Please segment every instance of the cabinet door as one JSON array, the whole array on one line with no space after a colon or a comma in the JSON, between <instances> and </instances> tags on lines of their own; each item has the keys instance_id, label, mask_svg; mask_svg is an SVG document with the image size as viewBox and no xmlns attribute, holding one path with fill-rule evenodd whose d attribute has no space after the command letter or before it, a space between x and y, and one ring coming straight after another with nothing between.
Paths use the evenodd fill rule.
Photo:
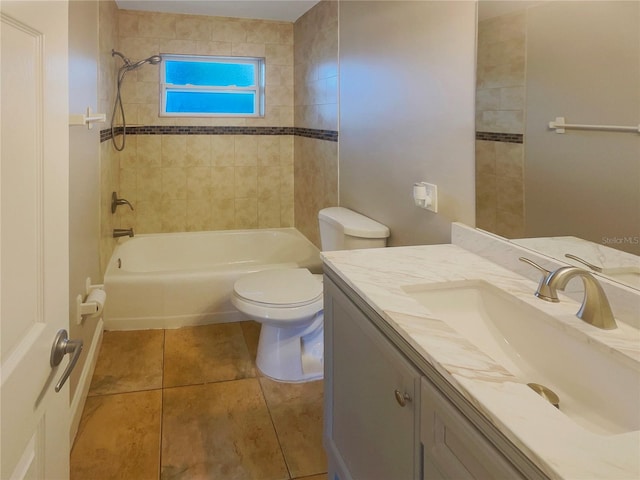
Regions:
<instances>
[{"instance_id":1,"label":"cabinet door","mask_svg":"<svg viewBox=\"0 0 640 480\"><path fill-rule=\"evenodd\" d=\"M523 477L503 455L490 443L488 439L473 426L427 379L423 377L421 385L420 439L423 450L423 464L422 468L424 480L447 479L465 480L470 479L518 479Z\"/></svg>"},{"instance_id":2,"label":"cabinet door","mask_svg":"<svg viewBox=\"0 0 640 480\"><path fill-rule=\"evenodd\" d=\"M326 426L328 437L330 463L340 465L336 476L342 480L346 480L350 477L356 480L410 480L416 478L418 445L416 415L419 405L419 373L394 348L363 313L343 294L325 280L325 288L332 292L325 300L325 312L327 352L331 357L328 361L325 381L329 383L327 405L328 422Z\"/></svg>"}]
</instances>

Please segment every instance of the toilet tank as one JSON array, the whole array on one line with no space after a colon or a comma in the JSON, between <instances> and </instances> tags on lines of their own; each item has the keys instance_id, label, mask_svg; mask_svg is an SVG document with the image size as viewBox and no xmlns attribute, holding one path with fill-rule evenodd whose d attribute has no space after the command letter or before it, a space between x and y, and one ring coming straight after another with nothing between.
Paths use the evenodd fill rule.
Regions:
<instances>
[{"instance_id":1,"label":"toilet tank","mask_svg":"<svg viewBox=\"0 0 640 480\"><path fill-rule=\"evenodd\" d=\"M351 210L341 207L330 207L320 210L318 216L322 251L345 250L386 247L387 238L390 233L388 227L372 219Z\"/></svg>"}]
</instances>

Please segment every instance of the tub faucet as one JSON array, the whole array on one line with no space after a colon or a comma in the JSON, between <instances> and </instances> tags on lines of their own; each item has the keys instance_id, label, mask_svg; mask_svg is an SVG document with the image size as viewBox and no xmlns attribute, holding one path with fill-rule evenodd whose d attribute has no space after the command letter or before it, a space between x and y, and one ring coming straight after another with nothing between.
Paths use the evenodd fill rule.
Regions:
<instances>
[{"instance_id":1,"label":"tub faucet","mask_svg":"<svg viewBox=\"0 0 640 480\"><path fill-rule=\"evenodd\" d=\"M113 237L115 238L127 236L132 237L134 236L133 228L128 228L130 229L114 229L113 232Z\"/></svg>"},{"instance_id":2,"label":"tub faucet","mask_svg":"<svg viewBox=\"0 0 640 480\"><path fill-rule=\"evenodd\" d=\"M547 288L547 293L550 297L556 299L548 301L557 301L557 289L564 290L570 280L575 277L581 277L584 287L584 296L582 304L576 315L580 319L598 328L608 330L618 328L615 320L608 300L605 293L600 284L591 273L581 268L572 266L566 266L559 268L548 275L543 282ZM541 298L547 300L544 296L537 295Z\"/></svg>"}]
</instances>

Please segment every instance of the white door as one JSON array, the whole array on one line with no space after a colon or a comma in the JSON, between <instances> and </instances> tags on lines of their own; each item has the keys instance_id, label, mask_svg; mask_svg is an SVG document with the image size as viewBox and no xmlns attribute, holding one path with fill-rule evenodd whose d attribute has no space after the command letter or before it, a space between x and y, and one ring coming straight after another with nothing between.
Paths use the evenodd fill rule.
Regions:
<instances>
[{"instance_id":1,"label":"white door","mask_svg":"<svg viewBox=\"0 0 640 480\"><path fill-rule=\"evenodd\" d=\"M2 1L0 5L1 18L0 137L0 388L1 422L0 455L1 459L0 478L69 478L69 389L67 384L57 394L53 389L71 357L66 355L57 369L50 366L52 344L59 329L68 328L68 141L68 5L66 1Z\"/></svg>"}]
</instances>

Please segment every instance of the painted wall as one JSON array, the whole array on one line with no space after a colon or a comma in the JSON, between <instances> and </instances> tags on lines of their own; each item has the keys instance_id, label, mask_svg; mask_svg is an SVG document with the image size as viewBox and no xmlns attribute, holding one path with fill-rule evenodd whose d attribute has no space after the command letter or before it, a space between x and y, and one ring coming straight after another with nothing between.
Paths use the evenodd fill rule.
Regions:
<instances>
[{"instance_id":1,"label":"painted wall","mask_svg":"<svg viewBox=\"0 0 640 480\"><path fill-rule=\"evenodd\" d=\"M325 0L319 3L294 23L294 115L296 127L338 131L338 2ZM318 211L326 207L338 205L338 142L297 136L294 141L295 227L320 248L318 220Z\"/></svg>"},{"instance_id":2,"label":"painted wall","mask_svg":"<svg viewBox=\"0 0 640 480\"><path fill-rule=\"evenodd\" d=\"M476 6L474 1L449 2L445 1L413 2L409 1L365 2L340 2L339 14L340 58L340 139L339 146L340 204L369 216L389 226L391 232L390 245L449 243L450 225L454 220L475 226L474 121L475 84ZM438 184L440 213L434 213L415 207L412 198L412 184L420 180Z\"/></svg>"},{"instance_id":3,"label":"painted wall","mask_svg":"<svg viewBox=\"0 0 640 480\"><path fill-rule=\"evenodd\" d=\"M70 310L69 325L69 338L83 340L84 350L69 379L72 414L81 413L88 384L83 384L91 379L92 369L88 354L94 341L101 333L101 321L97 318L87 318L78 326L76 319L76 296L85 294L85 279L90 276L94 283L101 283L99 260L99 207L100 187L99 128L89 130L81 125L69 128L69 279ZM72 1L69 6L69 113L84 113L89 106L94 112L98 111L97 80L98 39L97 35L98 15L98 4L94 2Z\"/></svg>"},{"instance_id":4,"label":"painted wall","mask_svg":"<svg viewBox=\"0 0 640 480\"><path fill-rule=\"evenodd\" d=\"M561 135L547 129L548 122L559 116L565 117L569 123L605 125L638 125L640 112L640 2L554 2L529 9L527 35L527 115L525 161L526 236L573 235L640 255L640 135L634 133L571 131ZM553 41L558 38L563 38L561 49Z\"/></svg>"}]
</instances>

